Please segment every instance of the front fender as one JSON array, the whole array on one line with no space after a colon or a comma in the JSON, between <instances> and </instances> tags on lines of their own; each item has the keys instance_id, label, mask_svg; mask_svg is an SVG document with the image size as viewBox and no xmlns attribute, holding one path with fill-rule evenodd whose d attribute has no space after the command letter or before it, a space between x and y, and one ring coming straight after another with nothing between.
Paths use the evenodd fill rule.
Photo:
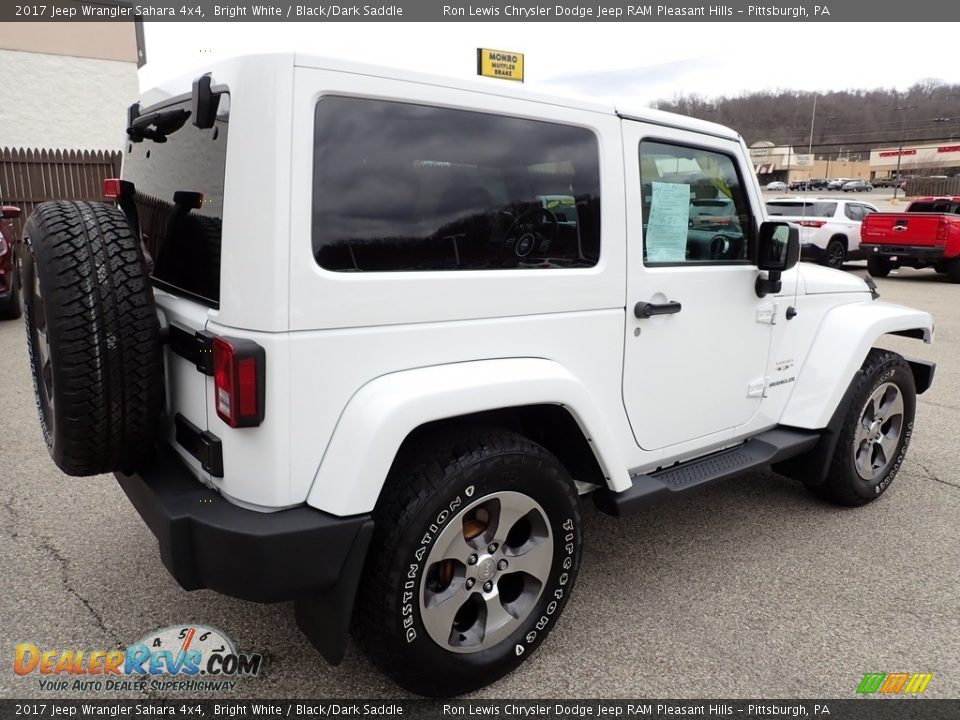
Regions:
<instances>
[{"instance_id":1,"label":"front fender","mask_svg":"<svg viewBox=\"0 0 960 720\"><path fill-rule=\"evenodd\" d=\"M467 362L408 370L381 376L361 387L349 401L337 424L308 494L307 504L334 515L343 516L371 512L400 445L411 431L426 423L496 409L538 404L557 404L566 407L588 439L612 490L619 491L630 487L630 479L623 458L606 419L596 406L589 391L563 366L553 361L534 358L514 358Z\"/></svg>"},{"instance_id":2,"label":"front fender","mask_svg":"<svg viewBox=\"0 0 960 720\"><path fill-rule=\"evenodd\" d=\"M878 338L886 334L902 333L920 337L929 344L933 338L933 318L929 313L889 303L868 300L838 306L829 311L822 321L794 389L781 417L781 424L798 428L821 429L826 427L854 376Z\"/></svg>"}]
</instances>

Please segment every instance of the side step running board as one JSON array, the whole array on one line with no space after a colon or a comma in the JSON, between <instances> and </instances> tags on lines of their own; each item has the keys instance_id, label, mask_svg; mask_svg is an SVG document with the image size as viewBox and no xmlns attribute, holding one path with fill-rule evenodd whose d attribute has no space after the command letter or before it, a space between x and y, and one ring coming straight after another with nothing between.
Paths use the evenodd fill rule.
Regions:
<instances>
[{"instance_id":1,"label":"side step running board","mask_svg":"<svg viewBox=\"0 0 960 720\"><path fill-rule=\"evenodd\" d=\"M765 466L791 458L814 448L820 438L820 432L780 428L775 428L749 439L741 445L648 474L637 474L632 476L633 486L622 492L613 492L604 487L593 493L595 503L601 511L614 516L621 516L658 500L719 480L734 477L752 469Z\"/></svg>"}]
</instances>

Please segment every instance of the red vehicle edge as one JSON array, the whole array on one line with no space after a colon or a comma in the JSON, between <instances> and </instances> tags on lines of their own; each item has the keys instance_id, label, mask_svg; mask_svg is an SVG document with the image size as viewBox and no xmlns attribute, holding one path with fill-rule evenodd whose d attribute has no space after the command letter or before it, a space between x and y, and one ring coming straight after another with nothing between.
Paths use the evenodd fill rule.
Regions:
<instances>
[{"instance_id":1,"label":"red vehicle edge","mask_svg":"<svg viewBox=\"0 0 960 720\"><path fill-rule=\"evenodd\" d=\"M925 268L932 267L939 273L947 274L951 282L960 283L960 196L916 197L902 213L872 213L865 218L861 227L861 247L867 257L869 273L877 277L884 277L893 269L901 267Z\"/></svg>"},{"instance_id":2,"label":"red vehicle edge","mask_svg":"<svg viewBox=\"0 0 960 720\"><path fill-rule=\"evenodd\" d=\"M20 216L21 210L17 207L4 205L0 214L0 259L0 319L14 319L20 317L21 311L20 285L19 280L18 245L14 231L8 220L14 219Z\"/></svg>"}]
</instances>

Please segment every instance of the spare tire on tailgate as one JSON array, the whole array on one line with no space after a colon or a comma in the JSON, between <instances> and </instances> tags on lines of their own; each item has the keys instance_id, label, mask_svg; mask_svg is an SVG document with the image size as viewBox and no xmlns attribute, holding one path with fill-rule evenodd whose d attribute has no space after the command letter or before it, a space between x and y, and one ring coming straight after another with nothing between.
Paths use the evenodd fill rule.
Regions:
<instances>
[{"instance_id":1,"label":"spare tire on tailgate","mask_svg":"<svg viewBox=\"0 0 960 720\"><path fill-rule=\"evenodd\" d=\"M100 203L74 202L43 202L26 222L22 280L30 362L43 435L53 460L67 474L79 476L134 469L152 448L163 399L163 366L160 332L151 285L140 244L120 209Z\"/></svg>"}]
</instances>

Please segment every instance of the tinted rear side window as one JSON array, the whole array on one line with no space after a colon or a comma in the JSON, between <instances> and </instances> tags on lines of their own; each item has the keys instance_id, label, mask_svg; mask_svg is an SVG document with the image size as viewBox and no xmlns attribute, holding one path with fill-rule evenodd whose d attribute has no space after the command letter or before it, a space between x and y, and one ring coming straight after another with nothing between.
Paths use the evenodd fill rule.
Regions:
<instances>
[{"instance_id":1,"label":"tinted rear side window","mask_svg":"<svg viewBox=\"0 0 960 720\"><path fill-rule=\"evenodd\" d=\"M833 202L816 202L787 201L783 202L769 202L766 204L768 215L773 216L793 216L816 217L833 217L837 209L837 203Z\"/></svg>"},{"instance_id":2,"label":"tinted rear side window","mask_svg":"<svg viewBox=\"0 0 960 720\"><path fill-rule=\"evenodd\" d=\"M395 102L330 96L321 99L316 106L312 237L315 259L325 269L344 272L458 270L589 267L597 263L600 250L600 203L598 143L594 134L586 129L538 121Z\"/></svg>"},{"instance_id":3,"label":"tinted rear side window","mask_svg":"<svg viewBox=\"0 0 960 720\"><path fill-rule=\"evenodd\" d=\"M219 96L216 122L213 128L201 129L192 124L189 99L163 108L159 127L163 128L162 139L145 138L138 142L127 142L123 165L123 177L135 185L135 200L142 238L152 264L152 276L157 285L215 307L219 304L220 284L221 229L223 212L223 197L229 117L229 96L225 93ZM147 115L157 111L152 108L142 112Z\"/></svg>"}]
</instances>

